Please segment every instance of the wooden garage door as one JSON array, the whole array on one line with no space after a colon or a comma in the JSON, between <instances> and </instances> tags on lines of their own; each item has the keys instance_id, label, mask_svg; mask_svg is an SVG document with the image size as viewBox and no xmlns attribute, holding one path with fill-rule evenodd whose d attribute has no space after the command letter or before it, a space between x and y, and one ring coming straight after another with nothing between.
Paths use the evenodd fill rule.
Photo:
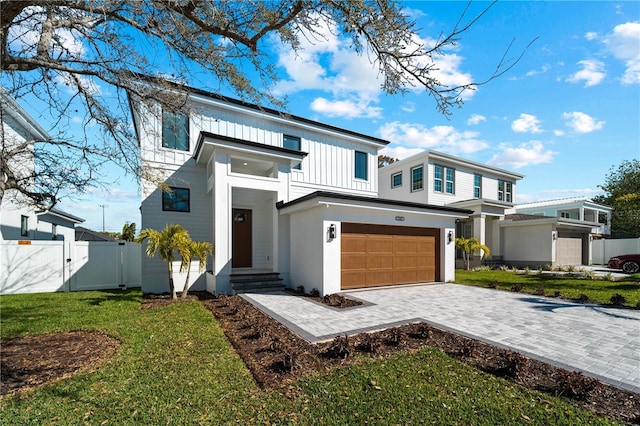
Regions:
<instances>
[{"instance_id":1,"label":"wooden garage door","mask_svg":"<svg viewBox=\"0 0 640 426\"><path fill-rule=\"evenodd\" d=\"M439 229L350 223L342 223L341 232L341 289L347 289L438 281L440 277L438 268L439 260Z\"/></svg>"},{"instance_id":2,"label":"wooden garage door","mask_svg":"<svg viewBox=\"0 0 640 426\"><path fill-rule=\"evenodd\" d=\"M561 265L582 265L582 240L581 236L565 236L559 235L556 246L556 264Z\"/></svg>"}]
</instances>

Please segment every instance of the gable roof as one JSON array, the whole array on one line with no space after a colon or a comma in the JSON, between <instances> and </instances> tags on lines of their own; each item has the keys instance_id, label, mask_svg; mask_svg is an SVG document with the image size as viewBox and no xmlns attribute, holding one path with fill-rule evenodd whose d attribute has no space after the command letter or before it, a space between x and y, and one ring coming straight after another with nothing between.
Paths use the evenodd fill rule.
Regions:
<instances>
[{"instance_id":1,"label":"gable roof","mask_svg":"<svg viewBox=\"0 0 640 426\"><path fill-rule=\"evenodd\" d=\"M79 226L75 228L75 241L98 241L113 242L118 241L117 239L107 235L101 234L97 232L84 227Z\"/></svg>"},{"instance_id":2,"label":"gable roof","mask_svg":"<svg viewBox=\"0 0 640 426\"><path fill-rule=\"evenodd\" d=\"M0 104L2 107L2 111L10 116L28 133L33 136L33 139L42 140L46 140L51 139L50 135L47 132L32 116L28 114L6 90L4 87L0 86Z\"/></svg>"}]
</instances>

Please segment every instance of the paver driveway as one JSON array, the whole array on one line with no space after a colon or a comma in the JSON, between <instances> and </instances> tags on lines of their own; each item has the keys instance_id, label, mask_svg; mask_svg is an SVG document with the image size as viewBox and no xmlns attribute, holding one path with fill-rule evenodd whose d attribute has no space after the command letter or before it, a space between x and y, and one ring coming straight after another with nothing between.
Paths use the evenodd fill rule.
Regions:
<instances>
[{"instance_id":1,"label":"paver driveway","mask_svg":"<svg viewBox=\"0 0 640 426\"><path fill-rule=\"evenodd\" d=\"M426 284L349 292L349 296L364 301L365 305L348 309L336 309L282 292L242 295L245 299L307 340L313 342L330 339L338 335L381 329L409 322L421 321L496 345L509 348L538 359L572 370L578 370L604 381L640 394L640 311L573 303L558 299L452 284Z\"/></svg>"}]
</instances>

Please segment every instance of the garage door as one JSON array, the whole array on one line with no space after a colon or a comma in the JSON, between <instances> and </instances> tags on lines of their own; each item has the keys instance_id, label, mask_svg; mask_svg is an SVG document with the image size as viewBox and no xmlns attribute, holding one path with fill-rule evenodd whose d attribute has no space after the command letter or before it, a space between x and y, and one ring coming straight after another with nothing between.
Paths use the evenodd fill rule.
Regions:
<instances>
[{"instance_id":1,"label":"garage door","mask_svg":"<svg viewBox=\"0 0 640 426\"><path fill-rule=\"evenodd\" d=\"M440 277L438 268L439 260L439 229L429 228L391 226L367 224L342 223L341 230L341 289L347 289L438 281Z\"/></svg>"},{"instance_id":2,"label":"garage door","mask_svg":"<svg viewBox=\"0 0 640 426\"><path fill-rule=\"evenodd\" d=\"M560 234L557 240L556 249L556 264L561 265L582 265L582 240L581 236L563 236Z\"/></svg>"}]
</instances>

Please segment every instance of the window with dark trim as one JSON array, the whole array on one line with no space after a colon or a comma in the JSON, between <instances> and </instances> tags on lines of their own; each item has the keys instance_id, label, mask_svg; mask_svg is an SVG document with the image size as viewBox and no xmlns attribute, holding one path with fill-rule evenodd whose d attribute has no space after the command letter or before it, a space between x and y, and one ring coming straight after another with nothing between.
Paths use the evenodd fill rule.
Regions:
<instances>
[{"instance_id":1,"label":"window with dark trim","mask_svg":"<svg viewBox=\"0 0 640 426\"><path fill-rule=\"evenodd\" d=\"M361 179L368 180L368 172L367 153L358 151L355 151L355 178Z\"/></svg>"},{"instance_id":2,"label":"window with dark trim","mask_svg":"<svg viewBox=\"0 0 640 426\"><path fill-rule=\"evenodd\" d=\"M446 168L445 171L445 192L449 194L455 194L455 169L450 168Z\"/></svg>"},{"instance_id":3,"label":"window with dark trim","mask_svg":"<svg viewBox=\"0 0 640 426\"><path fill-rule=\"evenodd\" d=\"M478 199L482 198L482 176L480 175L474 175L474 198Z\"/></svg>"},{"instance_id":4,"label":"window with dark trim","mask_svg":"<svg viewBox=\"0 0 640 426\"><path fill-rule=\"evenodd\" d=\"M162 210L165 211L186 212L190 212L190 190L186 188L180 188L170 187L170 191L162 191Z\"/></svg>"},{"instance_id":5,"label":"window with dark trim","mask_svg":"<svg viewBox=\"0 0 640 426\"><path fill-rule=\"evenodd\" d=\"M391 186L392 188L396 188L402 186L402 172L398 172L391 175Z\"/></svg>"},{"instance_id":6,"label":"window with dark trim","mask_svg":"<svg viewBox=\"0 0 640 426\"><path fill-rule=\"evenodd\" d=\"M28 236L29 229L28 220L28 216L21 215L21 236Z\"/></svg>"},{"instance_id":7,"label":"window with dark trim","mask_svg":"<svg viewBox=\"0 0 640 426\"><path fill-rule=\"evenodd\" d=\"M56 240L58 239L57 226L56 224L52 224L52 233L51 231L52 236L52 240Z\"/></svg>"},{"instance_id":8,"label":"window with dark trim","mask_svg":"<svg viewBox=\"0 0 640 426\"><path fill-rule=\"evenodd\" d=\"M189 151L189 120L187 115L182 113L176 113L171 111L163 110L162 119L162 147L167 148L186 151Z\"/></svg>"},{"instance_id":9,"label":"window with dark trim","mask_svg":"<svg viewBox=\"0 0 640 426\"><path fill-rule=\"evenodd\" d=\"M411 169L411 191L418 191L423 189L424 179L424 175L423 173L424 169L422 165L420 166L416 166Z\"/></svg>"},{"instance_id":10,"label":"window with dark trim","mask_svg":"<svg viewBox=\"0 0 640 426\"><path fill-rule=\"evenodd\" d=\"M300 137L293 136L284 134L286 135L283 135L283 148L299 151L301 150L301 141ZM300 170L301 168L301 164L297 164L297 165L293 167L293 169Z\"/></svg>"}]
</instances>

